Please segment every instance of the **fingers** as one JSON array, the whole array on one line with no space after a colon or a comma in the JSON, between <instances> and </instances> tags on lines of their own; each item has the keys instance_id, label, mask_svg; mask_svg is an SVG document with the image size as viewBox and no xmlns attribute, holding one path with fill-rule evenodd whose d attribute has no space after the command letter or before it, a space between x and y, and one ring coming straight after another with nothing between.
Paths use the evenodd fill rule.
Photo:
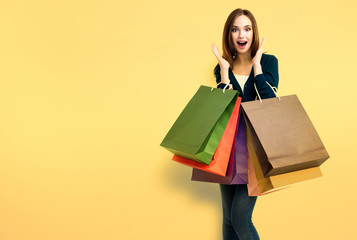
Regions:
<instances>
[{"instance_id":1,"label":"fingers","mask_svg":"<svg viewBox=\"0 0 357 240\"><path fill-rule=\"evenodd\" d=\"M219 52L215 44L213 42L212 47L212 51L215 55L219 54Z\"/></svg>"},{"instance_id":2,"label":"fingers","mask_svg":"<svg viewBox=\"0 0 357 240\"><path fill-rule=\"evenodd\" d=\"M263 37L262 42L259 48L260 49L262 50L266 40L266 37Z\"/></svg>"},{"instance_id":3,"label":"fingers","mask_svg":"<svg viewBox=\"0 0 357 240\"><path fill-rule=\"evenodd\" d=\"M253 63L260 63L261 57L263 52L263 48L266 40L266 37L263 37L261 44L259 48L256 53L256 54L253 59L252 58Z\"/></svg>"},{"instance_id":4,"label":"fingers","mask_svg":"<svg viewBox=\"0 0 357 240\"><path fill-rule=\"evenodd\" d=\"M212 51L218 60L220 60L221 57L218 49L214 43L212 45Z\"/></svg>"}]
</instances>

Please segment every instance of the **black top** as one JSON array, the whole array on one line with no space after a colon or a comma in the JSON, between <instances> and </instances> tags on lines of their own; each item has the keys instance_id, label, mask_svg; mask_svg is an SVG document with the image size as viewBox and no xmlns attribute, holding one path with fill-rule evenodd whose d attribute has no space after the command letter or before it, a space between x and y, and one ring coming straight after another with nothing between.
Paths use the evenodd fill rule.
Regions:
<instances>
[{"instance_id":1,"label":"black top","mask_svg":"<svg viewBox=\"0 0 357 240\"><path fill-rule=\"evenodd\" d=\"M233 73L231 68L229 68L229 76L230 82L233 86L233 89L239 91L239 96L242 97L242 102L247 101L254 101L257 95L254 87L254 83L255 83L261 98L270 98L275 97L274 91L271 88L266 82L267 82L272 86L278 88L279 79L278 68L278 59L273 55L263 53L261 59L262 74L260 74L254 77L254 69L253 67L247 80L244 87L244 95L242 90ZM218 63L215 69L215 74L217 85L221 80L220 67ZM227 85L221 84L217 87L222 89Z\"/></svg>"}]
</instances>

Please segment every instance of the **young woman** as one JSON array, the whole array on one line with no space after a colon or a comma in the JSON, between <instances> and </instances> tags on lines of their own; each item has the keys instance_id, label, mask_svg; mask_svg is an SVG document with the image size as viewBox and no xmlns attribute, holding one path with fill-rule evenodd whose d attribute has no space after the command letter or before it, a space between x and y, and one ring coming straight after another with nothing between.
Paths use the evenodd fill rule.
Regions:
<instances>
[{"instance_id":1,"label":"young woman","mask_svg":"<svg viewBox=\"0 0 357 240\"><path fill-rule=\"evenodd\" d=\"M230 89L238 90L243 102L255 100L258 91L261 98L268 98L275 97L274 92L267 82L272 86L277 88L279 79L278 70L278 61L276 57L272 55L263 53L263 48L265 41L264 37L260 45L257 24L255 18L249 10L245 10L238 8L229 15L224 26L222 47L223 51L223 55L221 56L215 44L212 45L212 50L219 62L214 70L215 77L219 88L228 88L227 83ZM223 240L255 240L260 238L252 222L252 214L257 198L248 196L247 185L230 185L220 184L223 210Z\"/></svg>"}]
</instances>

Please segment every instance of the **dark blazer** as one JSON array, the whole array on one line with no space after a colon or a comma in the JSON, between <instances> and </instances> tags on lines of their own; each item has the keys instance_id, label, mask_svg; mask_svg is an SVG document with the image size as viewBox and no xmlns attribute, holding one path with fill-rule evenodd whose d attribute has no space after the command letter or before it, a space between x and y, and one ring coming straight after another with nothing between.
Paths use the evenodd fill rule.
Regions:
<instances>
[{"instance_id":1,"label":"dark blazer","mask_svg":"<svg viewBox=\"0 0 357 240\"><path fill-rule=\"evenodd\" d=\"M233 89L239 91L239 96L242 97L242 102L255 100L256 96L257 96L256 91L254 87L254 82L262 99L276 97L271 87L265 82L268 82L274 87L278 88L279 79L278 68L278 59L273 55L263 53L261 59L262 74L260 74L254 77L254 70L253 66L249 76L246 82L244 88L244 94L230 67L229 70L229 76L230 82L233 86ZM221 81L220 67L218 63L214 70L215 75L217 84ZM217 87L222 89L227 85L221 84Z\"/></svg>"}]
</instances>

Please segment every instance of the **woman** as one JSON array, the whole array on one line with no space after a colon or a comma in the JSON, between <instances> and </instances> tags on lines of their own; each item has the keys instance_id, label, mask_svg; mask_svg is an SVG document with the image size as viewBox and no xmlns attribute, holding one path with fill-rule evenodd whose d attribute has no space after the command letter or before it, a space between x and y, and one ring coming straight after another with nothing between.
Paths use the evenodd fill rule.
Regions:
<instances>
[{"instance_id":1,"label":"woman","mask_svg":"<svg viewBox=\"0 0 357 240\"><path fill-rule=\"evenodd\" d=\"M222 48L224 49L222 58L217 48L213 43L212 50L219 62L215 68L214 71L218 87L234 89L239 91L239 96L242 97L242 101L252 101L257 97L256 88L262 99L267 98L276 97L274 92L267 82L272 86L277 88L279 79L278 70L278 61L275 56L263 53L263 48L265 41L264 37L260 46L257 24L254 17L250 11L238 8L229 15L224 26ZM247 185L230 185L220 184L223 210L223 236L224 240L238 239L241 240L259 239L258 234L252 222L252 214L256 201L257 197L249 197L247 189Z\"/></svg>"}]
</instances>

